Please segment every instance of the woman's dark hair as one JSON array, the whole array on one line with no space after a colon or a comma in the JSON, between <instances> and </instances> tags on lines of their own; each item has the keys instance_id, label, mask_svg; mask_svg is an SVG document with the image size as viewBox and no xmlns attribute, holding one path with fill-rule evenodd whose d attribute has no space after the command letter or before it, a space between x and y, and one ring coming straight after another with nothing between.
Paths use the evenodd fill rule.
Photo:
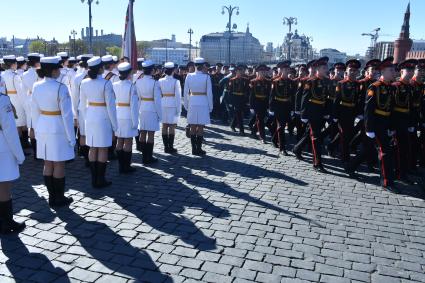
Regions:
<instances>
[{"instance_id":1,"label":"woman's dark hair","mask_svg":"<svg viewBox=\"0 0 425 283\"><path fill-rule=\"evenodd\" d=\"M83 68L87 68L88 66L88 65L86 61L80 61L79 64L80 67Z\"/></svg>"},{"instance_id":2,"label":"woman's dark hair","mask_svg":"<svg viewBox=\"0 0 425 283\"><path fill-rule=\"evenodd\" d=\"M89 67L88 74L89 78L94 79L96 79L99 73L99 71L102 67L102 64L97 65L92 67Z\"/></svg>"},{"instance_id":3,"label":"woman's dark hair","mask_svg":"<svg viewBox=\"0 0 425 283\"><path fill-rule=\"evenodd\" d=\"M41 67L35 71L38 73L36 74L41 78L47 77L50 78L54 77L52 75L53 71L60 68L60 65L49 64L41 63Z\"/></svg>"},{"instance_id":4,"label":"woman's dark hair","mask_svg":"<svg viewBox=\"0 0 425 283\"><path fill-rule=\"evenodd\" d=\"M10 62L4 61L4 65L6 69L7 71L7 69L11 69L13 64L18 63L16 61L14 62Z\"/></svg>"},{"instance_id":5,"label":"woman's dark hair","mask_svg":"<svg viewBox=\"0 0 425 283\"><path fill-rule=\"evenodd\" d=\"M22 67L22 66L26 64L26 61L21 61L17 62L17 67L18 69Z\"/></svg>"},{"instance_id":6,"label":"woman's dark hair","mask_svg":"<svg viewBox=\"0 0 425 283\"><path fill-rule=\"evenodd\" d=\"M203 70L204 66L204 64L195 64L196 70L200 71Z\"/></svg>"},{"instance_id":7,"label":"woman's dark hair","mask_svg":"<svg viewBox=\"0 0 425 283\"><path fill-rule=\"evenodd\" d=\"M36 61L38 60L34 60L30 58L29 57L27 64L29 67L34 67L36 63L40 62L38 61L40 60Z\"/></svg>"},{"instance_id":8,"label":"woman's dark hair","mask_svg":"<svg viewBox=\"0 0 425 283\"><path fill-rule=\"evenodd\" d=\"M104 63L103 66L105 70L109 69L113 64L113 62L109 63L108 61L108 63Z\"/></svg>"},{"instance_id":9,"label":"woman's dark hair","mask_svg":"<svg viewBox=\"0 0 425 283\"><path fill-rule=\"evenodd\" d=\"M126 80L129 74L131 73L132 69L130 68L129 70L123 71L119 71L119 79L122 80Z\"/></svg>"},{"instance_id":10,"label":"woman's dark hair","mask_svg":"<svg viewBox=\"0 0 425 283\"><path fill-rule=\"evenodd\" d=\"M171 68L166 68L164 72L165 74L169 76L173 74L174 70L174 68L170 69Z\"/></svg>"},{"instance_id":11,"label":"woman's dark hair","mask_svg":"<svg viewBox=\"0 0 425 283\"><path fill-rule=\"evenodd\" d=\"M143 70L144 74L147 75L151 75L154 69L154 67L152 66L148 67L144 67Z\"/></svg>"}]
</instances>

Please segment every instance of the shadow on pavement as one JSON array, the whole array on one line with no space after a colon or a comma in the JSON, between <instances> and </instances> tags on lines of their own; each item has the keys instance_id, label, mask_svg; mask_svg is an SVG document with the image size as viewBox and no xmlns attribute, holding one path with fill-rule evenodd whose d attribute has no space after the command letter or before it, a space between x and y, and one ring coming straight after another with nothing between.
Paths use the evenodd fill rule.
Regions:
<instances>
[{"instance_id":1,"label":"shadow on pavement","mask_svg":"<svg viewBox=\"0 0 425 283\"><path fill-rule=\"evenodd\" d=\"M17 282L61 282L65 283L70 282L66 272L62 268L53 266L52 262L44 255L40 253L30 252L18 235L9 235L7 236L2 236L1 241L2 252L7 258L6 265L13 277Z\"/></svg>"}]
</instances>

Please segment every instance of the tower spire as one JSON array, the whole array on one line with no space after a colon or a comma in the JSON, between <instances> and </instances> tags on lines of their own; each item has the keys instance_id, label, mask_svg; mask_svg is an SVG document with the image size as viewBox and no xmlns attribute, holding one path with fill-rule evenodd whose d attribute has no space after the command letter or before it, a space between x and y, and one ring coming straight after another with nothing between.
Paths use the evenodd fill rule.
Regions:
<instances>
[{"instance_id":1,"label":"tower spire","mask_svg":"<svg viewBox=\"0 0 425 283\"><path fill-rule=\"evenodd\" d=\"M410 35L410 1L409 1L404 17L404 19L400 34L399 38L406 39L408 39Z\"/></svg>"}]
</instances>

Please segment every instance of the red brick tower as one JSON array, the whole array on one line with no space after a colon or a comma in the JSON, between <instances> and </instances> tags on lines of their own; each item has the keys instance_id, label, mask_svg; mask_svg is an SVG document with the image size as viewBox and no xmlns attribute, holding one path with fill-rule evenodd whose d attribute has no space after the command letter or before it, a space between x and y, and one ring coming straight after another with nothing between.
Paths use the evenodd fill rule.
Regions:
<instances>
[{"instance_id":1,"label":"red brick tower","mask_svg":"<svg viewBox=\"0 0 425 283\"><path fill-rule=\"evenodd\" d=\"M409 37L410 35L409 30L410 24L409 26L410 16L410 1L405 12L404 21L401 30L399 38L395 40L394 45L394 63L399 63L405 60L407 54L410 50L412 46L412 41Z\"/></svg>"}]
</instances>

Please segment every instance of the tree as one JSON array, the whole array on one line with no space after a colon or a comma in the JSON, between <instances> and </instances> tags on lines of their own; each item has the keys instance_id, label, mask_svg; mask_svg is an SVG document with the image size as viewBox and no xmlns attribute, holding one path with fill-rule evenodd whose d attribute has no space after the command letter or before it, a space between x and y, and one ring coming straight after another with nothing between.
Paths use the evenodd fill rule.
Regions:
<instances>
[{"instance_id":1,"label":"tree","mask_svg":"<svg viewBox=\"0 0 425 283\"><path fill-rule=\"evenodd\" d=\"M144 57L146 53L146 49L150 48L150 43L146 41L138 41L137 44L137 53L139 57Z\"/></svg>"},{"instance_id":2,"label":"tree","mask_svg":"<svg viewBox=\"0 0 425 283\"><path fill-rule=\"evenodd\" d=\"M122 49L120 47L116 46L109 46L111 47L106 47L106 52L110 54L111 55L119 57L121 56L121 53Z\"/></svg>"},{"instance_id":3,"label":"tree","mask_svg":"<svg viewBox=\"0 0 425 283\"><path fill-rule=\"evenodd\" d=\"M44 53L45 51L45 43L41 40L36 40L31 42L29 48L30 52Z\"/></svg>"}]
</instances>

